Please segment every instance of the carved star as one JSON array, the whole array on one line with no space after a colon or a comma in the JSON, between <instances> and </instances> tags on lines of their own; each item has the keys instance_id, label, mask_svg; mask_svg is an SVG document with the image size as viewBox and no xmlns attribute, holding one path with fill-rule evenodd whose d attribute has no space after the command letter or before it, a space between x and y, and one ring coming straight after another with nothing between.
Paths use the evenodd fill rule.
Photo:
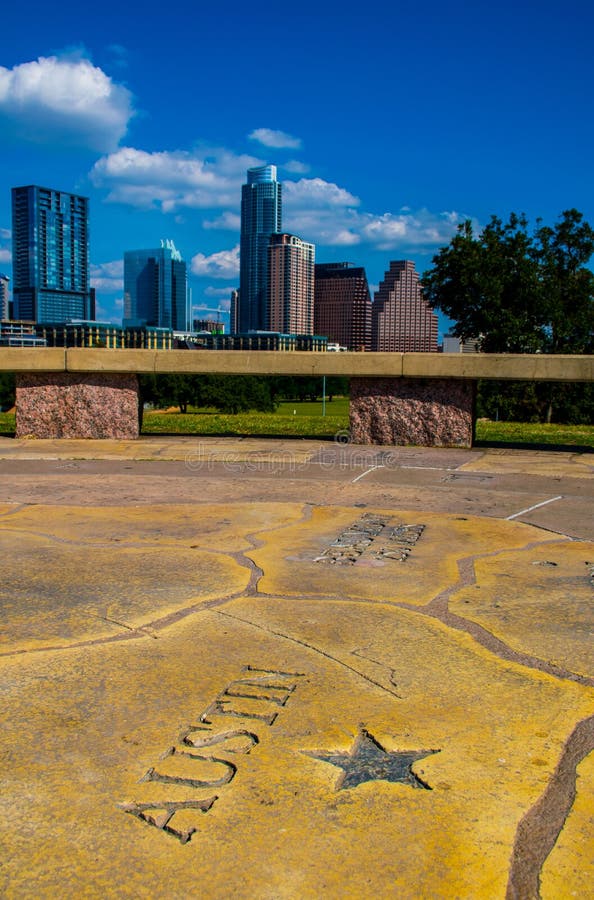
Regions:
<instances>
[{"instance_id":1,"label":"carved star","mask_svg":"<svg viewBox=\"0 0 594 900\"><path fill-rule=\"evenodd\" d=\"M441 751L436 750L402 751L388 752L366 729L361 729L350 752L344 753L307 752L307 755L341 768L343 772L336 785L336 791L353 788L364 782L379 780L406 784L414 788L433 789L412 770L414 762Z\"/></svg>"}]
</instances>

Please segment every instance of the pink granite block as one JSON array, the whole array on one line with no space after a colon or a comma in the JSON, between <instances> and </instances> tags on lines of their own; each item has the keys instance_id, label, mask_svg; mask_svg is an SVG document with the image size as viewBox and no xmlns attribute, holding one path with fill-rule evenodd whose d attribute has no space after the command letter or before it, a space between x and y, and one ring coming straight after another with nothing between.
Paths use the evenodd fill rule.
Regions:
<instances>
[{"instance_id":1,"label":"pink granite block","mask_svg":"<svg viewBox=\"0 0 594 900\"><path fill-rule=\"evenodd\" d=\"M132 374L40 373L30 374L17 374L16 393L16 437L92 439L136 439L139 435L139 388L137 376Z\"/></svg>"},{"instance_id":2,"label":"pink granite block","mask_svg":"<svg viewBox=\"0 0 594 900\"><path fill-rule=\"evenodd\" d=\"M351 378L350 429L352 442L360 444L409 445L447 447L471 447L473 438L474 392L474 382L440 379L379 378Z\"/></svg>"}]
</instances>

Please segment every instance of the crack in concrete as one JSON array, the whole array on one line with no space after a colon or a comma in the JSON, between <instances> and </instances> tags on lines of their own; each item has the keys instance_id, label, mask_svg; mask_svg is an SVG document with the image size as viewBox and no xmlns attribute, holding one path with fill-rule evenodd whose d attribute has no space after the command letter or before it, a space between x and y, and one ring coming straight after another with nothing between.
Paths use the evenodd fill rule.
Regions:
<instances>
[{"instance_id":1,"label":"crack in concrete","mask_svg":"<svg viewBox=\"0 0 594 900\"><path fill-rule=\"evenodd\" d=\"M47 652L60 652L130 640L146 636L157 639L157 635L150 632L162 630L198 612L212 609L238 598L258 595L258 584L264 573L247 554L248 550L236 551L216 551L204 550L213 554L229 557L239 566L248 569L250 576L247 586L241 590L223 596L201 601L177 610L162 617L135 627L85 611L81 613L111 622L129 631L128 633L100 637L71 643L29 648L21 648L0 652L0 659L27 654ZM266 534L311 520L313 504L305 503L301 515L298 519L275 526L266 527L246 535L246 540L253 550L266 545L258 539L256 535L261 533ZM54 538L57 542L77 543L66 539Z\"/></svg>"},{"instance_id":2,"label":"crack in concrete","mask_svg":"<svg viewBox=\"0 0 594 900\"><path fill-rule=\"evenodd\" d=\"M476 584L475 561L511 552L522 552L551 543L559 543L555 540L546 541L530 542L522 547L513 550L509 548L462 558L457 561L459 577L455 583L438 594L424 606L417 606L402 602L395 602L396 606L431 617L456 630L466 633L491 653L504 660L514 662L530 669L541 671L559 679L572 681L585 686L594 686L594 677L580 675L555 664L523 652L514 650L508 643L497 637L485 627L471 620L449 611L449 599L462 589Z\"/></svg>"},{"instance_id":3,"label":"crack in concrete","mask_svg":"<svg viewBox=\"0 0 594 900\"><path fill-rule=\"evenodd\" d=\"M556 769L539 799L523 817L517 828L511 860L506 896L506 900L541 900L540 882L543 866L555 846L576 798L577 767L594 749L594 715L578 722L565 744Z\"/></svg>"},{"instance_id":4,"label":"crack in concrete","mask_svg":"<svg viewBox=\"0 0 594 900\"><path fill-rule=\"evenodd\" d=\"M217 615L222 616L243 623L263 632L283 639L296 644L321 656L352 672L370 684L395 697L401 699L396 692L378 682L329 653L313 645L308 642L287 634L228 612L218 610Z\"/></svg>"}]
</instances>

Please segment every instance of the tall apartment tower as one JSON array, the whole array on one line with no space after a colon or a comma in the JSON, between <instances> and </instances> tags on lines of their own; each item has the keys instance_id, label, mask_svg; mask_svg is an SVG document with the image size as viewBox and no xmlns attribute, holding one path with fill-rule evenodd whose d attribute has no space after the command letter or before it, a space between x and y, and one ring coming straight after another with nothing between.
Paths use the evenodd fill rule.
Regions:
<instances>
[{"instance_id":1,"label":"tall apartment tower","mask_svg":"<svg viewBox=\"0 0 594 900\"><path fill-rule=\"evenodd\" d=\"M42 323L58 323L73 319L94 320L94 293L90 287L89 260L89 207L88 198L37 186L32 185L12 188L13 266L14 318Z\"/></svg>"},{"instance_id":2,"label":"tall apartment tower","mask_svg":"<svg viewBox=\"0 0 594 900\"><path fill-rule=\"evenodd\" d=\"M172 241L162 239L160 248L142 250L126 251L124 255L124 327L142 327L147 326L169 328L179 331L188 331L190 327L190 316L188 296L186 263Z\"/></svg>"},{"instance_id":3,"label":"tall apartment tower","mask_svg":"<svg viewBox=\"0 0 594 900\"><path fill-rule=\"evenodd\" d=\"M346 262L315 264L315 275L314 330L316 334L328 336L328 342L335 343L352 351L371 350L371 299L365 269Z\"/></svg>"},{"instance_id":4,"label":"tall apartment tower","mask_svg":"<svg viewBox=\"0 0 594 900\"><path fill-rule=\"evenodd\" d=\"M387 352L437 352L438 319L423 296L418 274L412 261L392 261L375 295L372 307L372 350Z\"/></svg>"},{"instance_id":5,"label":"tall apartment tower","mask_svg":"<svg viewBox=\"0 0 594 900\"><path fill-rule=\"evenodd\" d=\"M267 312L268 248L270 235L281 231L282 219L282 186L277 180L277 170L275 165L267 165L247 170L247 184L242 186L241 209L239 331L243 333L252 330L268 330Z\"/></svg>"},{"instance_id":6,"label":"tall apartment tower","mask_svg":"<svg viewBox=\"0 0 594 900\"><path fill-rule=\"evenodd\" d=\"M297 236L286 233L274 233L269 236L268 255L268 291L267 330L288 334L305 334L312 335L314 331L314 282L315 246L302 240Z\"/></svg>"},{"instance_id":7,"label":"tall apartment tower","mask_svg":"<svg viewBox=\"0 0 594 900\"><path fill-rule=\"evenodd\" d=\"M10 314L10 305L9 284L10 278L6 275L0 272L0 320L8 320L13 317Z\"/></svg>"},{"instance_id":8,"label":"tall apartment tower","mask_svg":"<svg viewBox=\"0 0 594 900\"><path fill-rule=\"evenodd\" d=\"M234 334L239 333L239 289L231 289L229 320L229 327L230 333Z\"/></svg>"}]
</instances>

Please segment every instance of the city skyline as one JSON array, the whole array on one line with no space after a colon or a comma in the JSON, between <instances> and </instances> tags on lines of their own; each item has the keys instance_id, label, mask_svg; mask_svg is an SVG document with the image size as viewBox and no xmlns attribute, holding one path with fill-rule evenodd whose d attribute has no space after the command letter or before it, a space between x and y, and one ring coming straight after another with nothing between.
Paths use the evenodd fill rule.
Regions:
<instances>
[{"instance_id":1,"label":"city skyline","mask_svg":"<svg viewBox=\"0 0 594 900\"><path fill-rule=\"evenodd\" d=\"M551 2L452 4L447 7L429 0L420 15L402 3L348 11L334 2L302 7L291 17L290 39L279 7L265 4L255 15L232 1L223 19L212 9L198 11L184 0L176 5L176 54L163 53L162 33L135 11L107 2L98 13L67 1L54 9L37 3L25 28L19 11L12 7L3 15L3 52L0 61L0 120L3 136L0 173L0 270L11 276L10 188L30 183L90 198L91 278L97 292L97 319L123 320L123 253L131 248L156 246L162 237L171 237L187 262L195 319L227 312L232 289L239 286L240 191L249 167L275 164L283 190L283 230L315 244L317 262L348 261L365 268L373 294L391 260L411 259L420 275L466 216L481 227L493 213L506 218L512 210L552 224L564 209L576 207L594 221L594 190L590 173L593 130L590 95L594 66L588 43L594 20L590 3L574 2L562 10ZM274 48L279 65L269 65Z\"/></svg>"}]
</instances>

